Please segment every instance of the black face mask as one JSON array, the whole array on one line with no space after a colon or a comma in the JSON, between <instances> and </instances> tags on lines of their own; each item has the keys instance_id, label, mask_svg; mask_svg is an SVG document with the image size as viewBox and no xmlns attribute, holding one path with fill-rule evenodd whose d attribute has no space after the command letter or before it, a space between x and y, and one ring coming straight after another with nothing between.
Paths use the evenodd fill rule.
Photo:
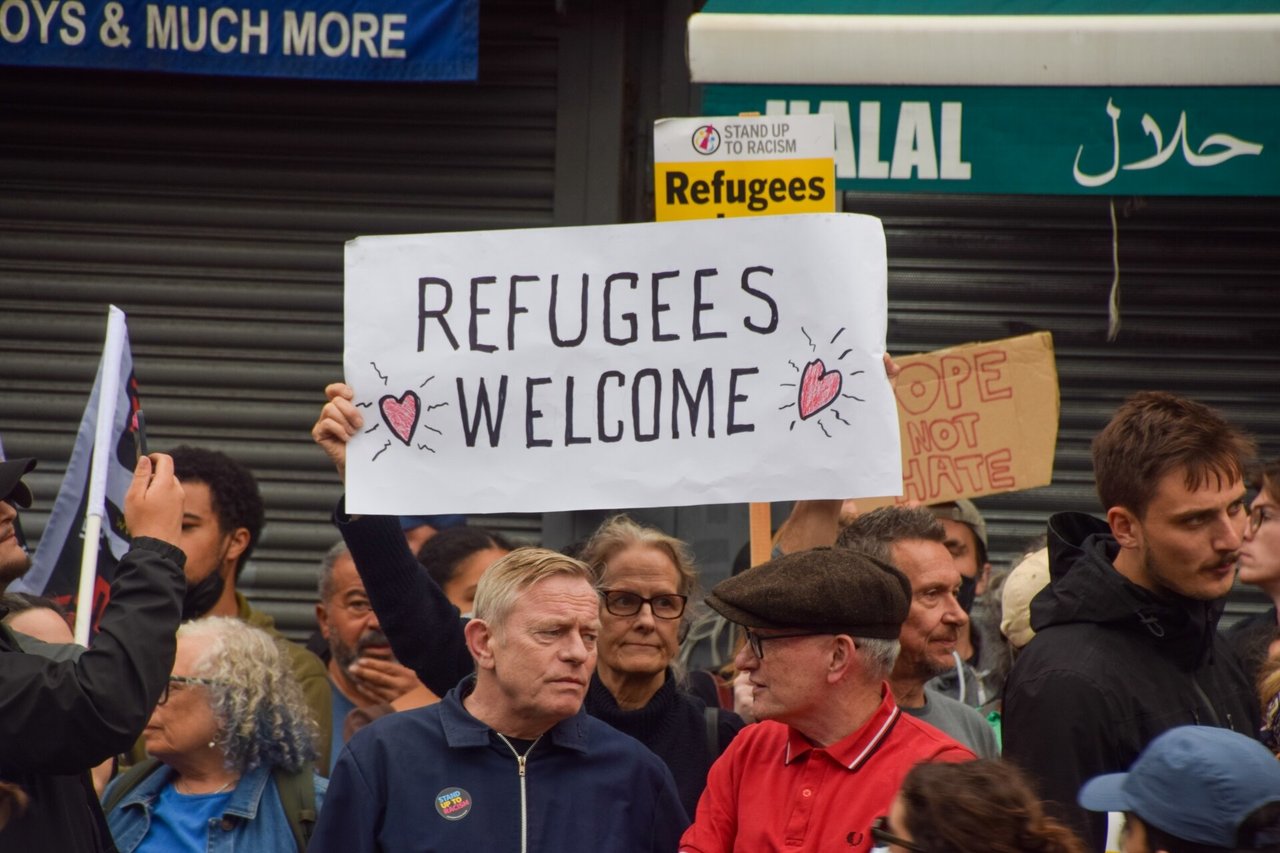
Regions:
<instances>
[{"instance_id":1,"label":"black face mask","mask_svg":"<svg viewBox=\"0 0 1280 853\"><path fill-rule=\"evenodd\" d=\"M962 576L961 583L956 596L958 602L965 612L969 614L975 599L977 577L968 577Z\"/></svg>"},{"instance_id":2,"label":"black face mask","mask_svg":"<svg viewBox=\"0 0 1280 853\"><path fill-rule=\"evenodd\" d=\"M205 615L216 604L223 592L225 585L225 580L220 571L215 570L193 586L188 584L183 601L182 622Z\"/></svg>"}]
</instances>

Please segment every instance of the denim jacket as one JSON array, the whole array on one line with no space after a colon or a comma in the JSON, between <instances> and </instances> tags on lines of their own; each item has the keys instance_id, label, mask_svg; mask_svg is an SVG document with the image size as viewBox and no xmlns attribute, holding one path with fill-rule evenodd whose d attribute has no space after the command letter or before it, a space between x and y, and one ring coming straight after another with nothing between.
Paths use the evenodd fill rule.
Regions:
<instances>
[{"instance_id":1,"label":"denim jacket","mask_svg":"<svg viewBox=\"0 0 1280 853\"><path fill-rule=\"evenodd\" d=\"M241 777L233 791L220 821L210 820L206 850L210 853L296 853L297 846L268 767L259 767ZM172 781L175 772L163 766L126 795L107 816L108 825L120 853L132 853L149 832L152 810L164 787ZM315 775L317 813L321 807L328 782L322 778Z\"/></svg>"}]
</instances>

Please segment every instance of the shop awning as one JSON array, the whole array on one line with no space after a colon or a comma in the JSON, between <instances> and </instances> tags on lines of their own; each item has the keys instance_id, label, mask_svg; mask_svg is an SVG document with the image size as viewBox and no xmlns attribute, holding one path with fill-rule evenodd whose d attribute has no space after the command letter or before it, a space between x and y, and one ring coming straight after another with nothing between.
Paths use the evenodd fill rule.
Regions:
<instances>
[{"instance_id":1,"label":"shop awning","mask_svg":"<svg viewBox=\"0 0 1280 853\"><path fill-rule=\"evenodd\" d=\"M689 62L694 83L1036 86L1130 85L1135 86L1231 86L1280 84L1280 4L1273 2L1146 2L1121 0L1105 3L979 0L975 2L856 2L852 0L709 0L702 12L691 17L688 32Z\"/></svg>"},{"instance_id":2,"label":"shop awning","mask_svg":"<svg viewBox=\"0 0 1280 853\"><path fill-rule=\"evenodd\" d=\"M703 83L703 115L830 113L835 117L837 185L843 190L1035 194L1280 195L1280 0L808 0L710 0L688 23L688 53L693 82Z\"/></svg>"}]
</instances>

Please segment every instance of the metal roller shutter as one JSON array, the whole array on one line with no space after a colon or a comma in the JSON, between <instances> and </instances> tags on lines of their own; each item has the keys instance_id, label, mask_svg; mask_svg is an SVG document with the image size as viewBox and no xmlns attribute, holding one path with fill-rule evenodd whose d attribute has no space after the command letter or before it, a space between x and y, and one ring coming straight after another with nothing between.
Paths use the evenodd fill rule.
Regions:
<instances>
[{"instance_id":1,"label":"metal roller shutter","mask_svg":"<svg viewBox=\"0 0 1280 853\"><path fill-rule=\"evenodd\" d=\"M1112 232L1107 198L1071 197L848 194L844 197L844 210L878 215L884 221L889 248L890 351L908 353L1046 329L1053 333L1061 388L1061 419L1053 483L1045 488L978 500L989 522L994 566L1005 565L1057 510L1100 512L1093 484L1088 443L1124 398L1137 390L1160 389L1189 396L1217 407L1258 439L1263 455L1280 455L1280 273L1280 198L1116 198L1122 325L1117 341L1106 341L1108 296L1112 278ZM1262 596L1251 588L1238 588L1231 605L1238 610L1261 606Z\"/></svg>"},{"instance_id":2,"label":"metal roller shutter","mask_svg":"<svg viewBox=\"0 0 1280 853\"><path fill-rule=\"evenodd\" d=\"M29 538L38 539L64 469L98 360L108 302L125 309L152 443L157 450L184 442L216 447L247 463L259 477L268 513L265 534L241 584L295 638L312 629L316 562L336 535L327 519L340 488L309 434L325 383L341 376L343 242L358 235L551 225L554 219L559 23L550 1L486 2L481 21L481 72L477 84L378 84L7 68L0 72L0 431L8 454L39 456L37 507L23 516ZM507 516L485 521L522 539L539 538L538 516Z\"/></svg>"}]
</instances>

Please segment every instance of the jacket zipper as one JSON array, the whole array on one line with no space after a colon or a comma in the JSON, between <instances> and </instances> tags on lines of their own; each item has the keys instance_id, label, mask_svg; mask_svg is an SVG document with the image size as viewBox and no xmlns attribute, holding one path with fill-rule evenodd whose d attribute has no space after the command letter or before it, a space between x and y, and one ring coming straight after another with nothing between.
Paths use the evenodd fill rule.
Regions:
<instances>
[{"instance_id":1,"label":"jacket zipper","mask_svg":"<svg viewBox=\"0 0 1280 853\"><path fill-rule=\"evenodd\" d=\"M1193 675L1192 681L1196 694L1203 703L1208 713L1212 725L1216 727L1221 727L1221 723L1213 706L1209 698Z\"/></svg>"},{"instance_id":2,"label":"jacket zipper","mask_svg":"<svg viewBox=\"0 0 1280 853\"><path fill-rule=\"evenodd\" d=\"M541 735L532 742L528 750L523 754L518 753L508 739L500 733L494 732L504 742L516 757L517 761L520 784L520 853L527 853L527 809L526 776L527 758L540 739Z\"/></svg>"}]
</instances>

